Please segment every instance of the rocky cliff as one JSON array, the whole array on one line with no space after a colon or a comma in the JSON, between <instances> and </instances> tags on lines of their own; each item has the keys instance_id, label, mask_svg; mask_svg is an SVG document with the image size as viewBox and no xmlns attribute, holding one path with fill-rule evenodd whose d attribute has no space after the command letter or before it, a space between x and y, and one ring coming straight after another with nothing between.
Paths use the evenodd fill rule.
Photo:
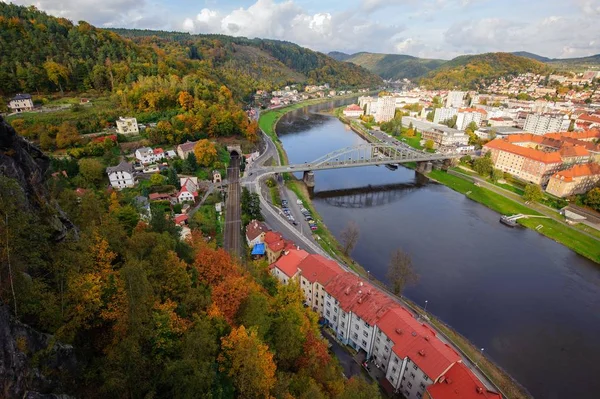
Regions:
<instances>
[{"instance_id":1,"label":"rocky cliff","mask_svg":"<svg viewBox=\"0 0 600 399\"><path fill-rule=\"evenodd\" d=\"M57 394L53 392L65 392L69 383L77 368L77 364L73 348L55 341L53 336L41 333L28 326L13 319L7 307L0 305L0 398L23 398L36 399L69 398L69 396L62 394Z\"/></svg>"},{"instance_id":2,"label":"rocky cliff","mask_svg":"<svg viewBox=\"0 0 600 399\"><path fill-rule=\"evenodd\" d=\"M43 212L49 216L47 221L54 231L54 239L62 240L73 226L64 213L56 204L50 201L44 180L45 176L50 164L50 160L40 149L17 134L13 128L0 116L0 174L17 180L25 193L29 208L33 210L47 210L51 212Z\"/></svg>"}]
</instances>

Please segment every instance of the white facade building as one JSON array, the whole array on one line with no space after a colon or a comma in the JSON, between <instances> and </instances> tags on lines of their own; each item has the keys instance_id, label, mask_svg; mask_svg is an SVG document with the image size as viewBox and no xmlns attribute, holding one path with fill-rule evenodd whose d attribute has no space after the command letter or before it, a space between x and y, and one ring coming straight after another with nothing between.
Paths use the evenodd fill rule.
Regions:
<instances>
[{"instance_id":1,"label":"white facade building","mask_svg":"<svg viewBox=\"0 0 600 399\"><path fill-rule=\"evenodd\" d=\"M451 91L447 93L446 103L446 107L455 108L459 108L463 106L463 104L464 98L466 93L461 91Z\"/></svg>"},{"instance_id":2,"label":"white facade building","mask_svg":"<svg viewBox=\"0 0 600 399\"><path fill-rule=\"evenodd\" d=\"M567 116L557 115L532 114L528 114L525 122L524 129L526 131L537 135L541 135L552 132L563 132L568 130L570 124L570 120Z\"/></svg>"},{"instance_id":3,"label":"white facade building","mask_svg":"<svg viewBox=\"0 0 600 399\"><path fill-rule=\"evenodd\" d=\"M474 109L471 108L467 109L461 109L458 111L456 125L456 129L461 130L465 130L471 122L475 122L478 128L480 126L484 119L487 114L484 110L478 109Z\"/></svg>"},{"instance_id":4,"label":"white facade building","mask_svg":"<svg viewBox=\"0 0 600 399\"><path fill-rule=\"evenodd\" d=\"M133 117L121 117L116 121L117 133L124 134L135 134L139 133L139 127L138 129L137 119Z\"/></svg>"},{"instance_id":5,"label":"white facade building","mask_svg":"<svg viewBox=\"0 0 600 399\"><path fill-rule=\"evenodd\" d=\"M106 171L108 175L111 186L115 189L120 190L124 188L131 187L135 185L134 173L134 169L133 165L127 162L123 161L120 164L114 167L107 167Z\"/></svg>"},{"instance_id":6,"label":"white facade building","mask_svg":"<svg viewBox=\"0 0 600 399\"><path fill-rule=\"evenodd\" d=\"M29 94L17 94L16 96L9 100L8 107L12 112L21 112L26 111L33 110L34 106L31 95Z\"/></svg>"},{"instance_id":7,"label":"white facade building","mask_svg":"<svg viewBox=\"0 0 600 399\"><path fill-rule=\"evenodd\" d=\"M458 109L456 108L450 108L444 107L446 108L437 108L435 109L433 122L437 124L441 123L447 120L452 118L458 114Z\"/></svg>"},{"instance_id":8,"label":"white facade building","mask_svg":"<svg viewBox=\"0 0 600 399\"><path fill-rule=\"evenodd\" d=\"M375 114L375 121L378 123L387 122L393 119L395 114L395 98L390 96L385 96L383 97L379 97L377 103L377 110Z\"/></svg>"},{"instance_id":9,"label":"white facade building","mask_svg":"<svg viewBox=\"0 0 600 399\"><path fill-rule=\"evenodd\" d=\"M154 162L155 160L154 152L152 148L148 147L144 147L137 149L135 152L135 157L143 164L149 164Z\"/></svg>"}]
</instances>

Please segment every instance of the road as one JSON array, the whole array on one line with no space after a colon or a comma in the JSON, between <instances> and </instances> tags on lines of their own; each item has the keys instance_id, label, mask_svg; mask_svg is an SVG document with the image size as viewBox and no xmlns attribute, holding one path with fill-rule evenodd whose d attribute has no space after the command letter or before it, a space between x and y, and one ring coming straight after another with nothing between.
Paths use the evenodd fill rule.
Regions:
<instances>
[{"instance_id":1,"label":"road","mask_svg":"<svg viewBox=\"0 0 600 399\"><path fill-rule=\"evenodd\" d=\"M241 205L240 176L239 169L240 161L239 157L232 157L230 165L227 170L227 176L228 184L226 204L226 213L224 233L224 249L234 256L240 258L242 253L241 240Z\"/></svg>"}]
</instances>

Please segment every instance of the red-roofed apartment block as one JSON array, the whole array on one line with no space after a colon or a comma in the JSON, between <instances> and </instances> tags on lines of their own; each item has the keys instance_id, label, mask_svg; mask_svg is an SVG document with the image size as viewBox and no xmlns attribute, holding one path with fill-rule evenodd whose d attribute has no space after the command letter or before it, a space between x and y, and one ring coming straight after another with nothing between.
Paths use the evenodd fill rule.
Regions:
<instances>
[{"instance_id":1,"label":"red-roofed apartment block","mask_svg":"<svg viewBox=\"0 0 600 399\"><path fill-rule=\"evenodd\" d=\"M289 240L285 240L282 235L277 232L269 231L264 234L263 241L266 247L267 260L269 264L273 263L280 257L284 250L296 248L295 244Z\"/></svg>"},{"instance_id":2,"label":"red-roofed apartment block","mask_svg":"<svg viewBox=\"0 0 600 399\"><path fill-rule=\"evenodd\" d=\"M488 390L464 364L460 363L456 363L442 376L436 384L428 386L423 399L502 399L502 396L498 393Z\"/></svg>"},{"instance_id":3,"label":"red-roofed apartment block","mask_svg":"<svg viewBox=\"0 0 600 399\"><path fill-rule=\"evenodd\" d=\"M320 255L312 254L305 258L298 266L301 272L300 281L300 287L303 291L306 305L318 312L320 316L324 316L325 291L324 286L336 276L346 273L335 261L327 259Z\"/></svg>"},{"instance_id":4,"label":"red-roofed apartment block","mask_svg":"<svg viewBox=\"0 0 600 399\"><path fill-rule=\"evenodd\" d=\"M289 251L285 251L283 255L275 262L269 266L272 275L285 285L288 281L297 277L300 271L299 266L303 259L310 255L306 251L297 249L290 249Z\"/></svg>"}]
</instances>

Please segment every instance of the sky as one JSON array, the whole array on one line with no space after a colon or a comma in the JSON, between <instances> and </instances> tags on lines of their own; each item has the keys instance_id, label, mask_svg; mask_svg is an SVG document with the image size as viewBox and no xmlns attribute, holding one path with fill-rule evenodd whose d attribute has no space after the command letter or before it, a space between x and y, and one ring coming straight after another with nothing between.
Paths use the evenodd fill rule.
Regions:
<instances>
[{"instance_id":1,"label":"sky","mask_svg":"<svg viewBox=\"0 0 600 399\"><path fill-rule=\"evenodd\" d=\"M353 53L361 51L404 54L427 58L449 59L459 55L501 51L527 51L551 58L563 58L600 54L600 0L240 0L37 0L11 0L15 4L32 5L53 15L67 18L75 22L84 20L98 27L115 27L185 31L192 33L220 33L229 35L287 40L321 52L338 51Z\"/></svg>"}]
</instances>

